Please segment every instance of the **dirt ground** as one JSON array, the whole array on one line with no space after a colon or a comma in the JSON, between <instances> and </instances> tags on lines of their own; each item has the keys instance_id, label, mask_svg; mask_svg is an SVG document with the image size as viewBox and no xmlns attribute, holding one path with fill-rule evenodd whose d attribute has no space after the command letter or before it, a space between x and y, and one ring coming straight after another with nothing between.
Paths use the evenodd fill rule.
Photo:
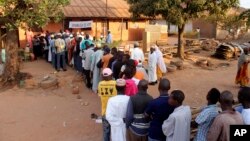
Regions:
<instances>
[{"instance_id":1,"label":"dirt ground","mask_svg":"<svg viewBox=\"0 0 250 141\"><path fill-rule=\"evenodd\" d=\"M100 101L97 95L94 94L86 88L83 84L79 83L81 99L77 99L76 95L71 94L71 81L76 74L77 73L69 68L67 72L59 72L57 76L60 82L60 88L52 90L34 89L21 89L17 86L9 90L0 93L0 141L64 141L101 141L102 135L101 125L90 119L91 113L95 113L100 114ZM216 63L230 63L230 67L220 67L215 70L211 70L203 69L192 64L192 60L185 63L186 69L167 74L167 78L171 81L171 90L178 89L183 90L186 96L185 103L193 107L198 107L206 104L205 96L209 89L215 87L222 91L225 90L231 90L237 97L237 92L240 88L234 84L234 80L237 67L237 60L231 61L213 60ZM51 65L42 60L25 63L22 68L22 72L29 72L35 77L41 77L54 72ZM154 97L158 96L157 86L151 86L149 89L149 93ZM88 106L84 106L86 102Z\"/></svg>"}]
</instances>

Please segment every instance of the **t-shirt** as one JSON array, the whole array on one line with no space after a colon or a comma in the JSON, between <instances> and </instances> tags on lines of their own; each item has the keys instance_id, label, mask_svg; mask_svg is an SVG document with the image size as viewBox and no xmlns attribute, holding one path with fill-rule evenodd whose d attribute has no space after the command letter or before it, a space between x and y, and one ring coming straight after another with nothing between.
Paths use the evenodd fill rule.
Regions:
<instances>
[{"instance_id":1,"label":"t-shirt","mask_svg":"<svg viewBox=\"0 0 250 141\"><path fill-rule=\"evenodd\" d=\"M107 54L103 56L102 59L103 64L103 68L108 68L109 60L114 56L111 54Z\"/></svg>"},{"instance_id":2,"label":"t-shirt","mask_svg":"<svg viewBox=\"0 0 250 141\"><path fill-rule=\"evenodd\" d=\"M104 116L106 112L107 104L108 101L110 97L112 97L116 95L117 95L116 85L116 81L112 80L108 81L101 81L98 86L98 95L101 99L101 103L102 111L101 109L102 116Z\"/></svg>"},{"instance_id":3,"label":"t-shirt","mask_svg":"<svg viewBox=\"0 0 250 141\"><path fill-rule=\"evenodd\" d=\"M144 75L143 72L137 71L136 72L136 73L134 77L135 78L139 80L140 80L144 79Z\"/></svg>"},{"instance_id":4,"label":"t-shirt","mask_svg":"<svg viewBox=\"0 0 250 141\"><path fill-rule=\"evenodd\" d=\"M90 70L91 68L91 58L93 54L94 53L93 48L88 48L90 49L85 50L83 54L83 59L84 61L85 59L84 64L83 66L85 70Z\"/></svg>"},{"instance_id":5,"label":"t-shirt","mask_svg":"<svg viewBox=\"0 0 250 141\"><path fill-rule=\"evenodd\" d=\"M164 140L164 141L166 140L166 136L163 134L162 127L163 122L164 122L174 110L174 107L169 105L168 102L169 97L168 96L167 94L162 94L161 96L157 98L150 102L146 110L145 109L145 113L151 117L152 117L152 120L150 124L149 133L149 137L152 139L160 140L160 141Z\"/></svg>"},{"instance_id":6,"label":"t-shirt","mask_svg":"<svg viewBox=\"0 0 250 141\"><path fill-rule=\"evenodd\" d=\"M244 124L249 125L250 125L250 108L246 109L243 109L242 111L242 115L244 123Z\"/></svg>"},{"instance_id":7,"label":"t-shirt","mask_svg":"<svg viewBox=\"0 0 250 141\"><path fill-rule=\"evenodd\" d=\"M215 118L213 123L210 128L207 135L207 141L229 141L230 135L230 125L242 125L244 123L243 120L243 119L240 113L233 111L223 111Z\"/></svg>"},{"instance_id":8,"label":"t-shirt","mask_svg":"<svg viewBox=\"0 0 250 141\"><path fill-rule=\"evenodd\" d=\"M83 50L87 49L86 48L86 42L88 42L90 46L92 43L92 41L88 39L89 40L83 40L80 45L80 49Z\"/></svg>"}]
</instances>

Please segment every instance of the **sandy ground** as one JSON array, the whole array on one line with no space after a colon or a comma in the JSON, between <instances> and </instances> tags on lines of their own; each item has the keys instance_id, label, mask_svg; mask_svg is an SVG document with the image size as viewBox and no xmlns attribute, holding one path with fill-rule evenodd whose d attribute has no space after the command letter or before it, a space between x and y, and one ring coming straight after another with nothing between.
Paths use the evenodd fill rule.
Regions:
<instances>
[{"instance_id":1,"label":"sandy ground","mask_svg":"<svg viewBox=\"0 0 250 141\"><path fill-rule=\"evenodd\" d=\"M76 72L68 68L68 72L59 72L58 77L60 80L60 85L59 89L54 90L32 89L20 89L17 87L0 93L0 141L71 141L101 141L102 135L101 125L90 119L90 113L100 113L100 101L97 95L94 94L87 90L83 84L79 84L80 88L80 93L81 99L77 99L77 96L71 94L71 82L76 73ZM230 90L237 96L238 87L234 84L234 79L236 72L236 67L237 61L217 61L218 62L226 62L230 63L230 67L222 67L212 71L203 69L189 64L186 65L186 69L167 74L167 76L171 82L172 86L172 90L177 89L183 90L186 95L185 103L193 107L203 106L206 102L205 97L207 92L210 88L215 87L222 91L225 90ZM35 77L42 77L47 74L54 73L51 65L41 60L40 61L25 63L22 69L22 72L29 72ZM149 89L149 93L154 97L158 96L157 86L151 87ZM85 101L89 103L89 106L84 106Z\"/></svg>"}]
</instances>

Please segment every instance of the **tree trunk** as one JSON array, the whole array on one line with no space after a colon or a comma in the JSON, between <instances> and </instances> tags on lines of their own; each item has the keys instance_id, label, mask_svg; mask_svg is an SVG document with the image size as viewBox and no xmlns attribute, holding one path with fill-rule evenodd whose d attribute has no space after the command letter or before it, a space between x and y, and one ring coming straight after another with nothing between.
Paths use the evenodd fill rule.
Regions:
<instances>
[{"instance_id":1,"label":"tree trunk","mask_svg":"<svg viewBox=\"0 0 250 141\"><path fill-rule=\"evenodd\" d=\"M185 54L184 53L184 46L183 41L184 43L183 39L184 41L183 37L184 33L185 24L184 24L180 26L178 26L178 46L177 57L181 58L179 59L184 59Z\"/></svg>"},{"instance_id":2,"label":"tree trunk","mask_svg":"<svg viewBox=\"0 0 250 141\"><path fill-rule=\"evenodd\" d=\"M2 80L1 80L3 84L10 83L14 82L16 79L19 72L20 64L19 60L18 59L18 42L17 31L15 30L11 30L13 31L8 31L7 34L6 39L7 37L6 44L6 49L5 47L6 53L6 61L3 75L2 76Z\"/></svg>"}]
</instances>

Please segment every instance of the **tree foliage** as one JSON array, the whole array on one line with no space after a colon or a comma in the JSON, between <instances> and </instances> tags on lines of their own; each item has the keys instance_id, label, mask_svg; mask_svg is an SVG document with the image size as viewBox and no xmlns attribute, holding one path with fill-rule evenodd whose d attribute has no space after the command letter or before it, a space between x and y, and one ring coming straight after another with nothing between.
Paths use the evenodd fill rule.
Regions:
<instances>
[{"instance_id":1,"label":"tree foliage","mask_svg":"<svg viewBox=\"0 0 250 141\"><path fill-rule=\"evenodd\" d=\"M28 26L32 27L36 26L41 27L48 23L51 20L60 20L63 15L62 11L62 7L68 4L70 0L0 0L0 7L2 11L2 14L0 14L0 17L5 18L7 26L12 28L15 27L19 27L23 25L25 22Z\"/></svg>"},{"instance_id":2,"label":"tree foliage","mask_svg":"<svg viewBox=\"0 0 250 141\"><path fill-rule=\"evenodd\" d=\"M232 8L233 7L237 7L239 4L239 0L127 0L127 1L130 5L130 11L135 19L141 16L144 16L156 18L158 16L162 17L164 19L169 23L177 25L179 29L179 38L183 38L182 37L182 36L184 29L184 25L189 21L194 19L203 17L209 15L224 15L228 9ZM182 52L178 52L178 53L182 59L183 57L184 52L183 51L184 49L177 50ZM182 41L182 39L180 39L178 47L183 48Z\"/></svg>"},{"instance_id":3,"label":"tree foliage","mask_svg":"<svg viewBox=\"0 0 250 141\"><path fill-rule=\"evenodd\" d=\"M135 17L139 17L142 15L150 17L155 17L159 15L161 16L169 22L176 25L181 25L192 19L199 18L202 16L209 14L223 15L229 9L233 7L237 7L239 4L239 0L127 0L131 7L130 8L130 12L134 14L132 15Z\"/></svg>"},{"instance_id":4,"label":"tree foliage","mask_svg":"<svg viewBox=\"0 0 250 141\"><path fill-rule=\"evenodd\" d=\"M6 84L17 81L18 76L19 72L20 64L18 56L18 47L17 40L18 42L17 34L16 30L20 27L42 27L52 20L56 21L61 19L63 15L62 10L63 6L67 5L69 2L69 0L0 0L0 21L2 25L4 23L8 30L6 38L7 38L5 49L6 51L6 60L4 72L0 79L0 87L2 84Z\"/></svg>"},{"instance_id":5,"label":"tree foliage","mask_svg":"<svg viewBox=\"0 0 250 141\"><path fill-rule=\"evenodd\" d=\"M250 26L250 9L248 10L247 10L241 13L240 17L242 20L246 20L247 26Z\"/></svg>"},{"instance_id":6,"label":"tree foliage","mask_svg":"<svg viewBox=\"0 0 250 141\"><path fill-rule=\"evenodd\" d=\"M223 30L226 30L227 31L234 37L237 32L238 29L240 29L245 26L246 21L241 18L240 15L241 14L233 13L234 14L230 14L222 16L210 16L205 19L209 22L216 23L218 29L219 28Z\"/></svg>"}]
</instances>

